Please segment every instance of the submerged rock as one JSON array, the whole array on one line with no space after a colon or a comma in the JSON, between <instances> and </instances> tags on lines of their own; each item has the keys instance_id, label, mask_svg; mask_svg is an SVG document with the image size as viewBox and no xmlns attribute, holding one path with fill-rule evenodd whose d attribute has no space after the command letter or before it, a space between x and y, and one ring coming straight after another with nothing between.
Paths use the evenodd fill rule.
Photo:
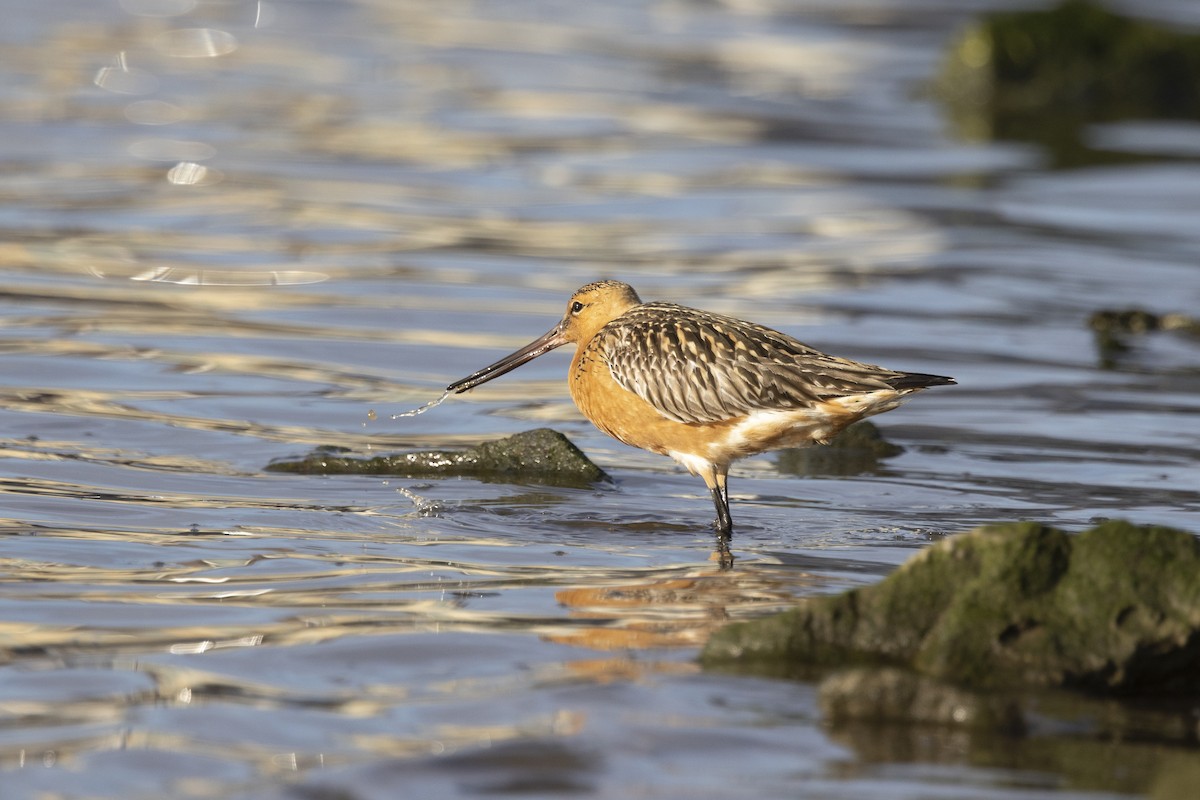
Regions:
<instances>
[{"instance_id":1,"label":"submerged rock","mask_svg":"<svg viewBox=\"0 0 1200 800\"><path fill-rule=\"evenodd\" d=\"M310 474L365 474L434 477L468 476L488 480L532 482L559 485L580 486L610 480L609 476L561 433L547 428L539 428L463 450L440 450L418 451L367 458L357 458L344 455L346 451L333 448L320 448L300 460L276 460L265 468L270 471Z\"/></svg>"},{"instance_id":2,"label":"submerged rock","mask_svg":"<svg viewBox=\"0 0 1200 800\"><path fill-rule=\"evenodd\" d=\"M1004 692L973 692L909 674L897 680L921 683L918 695L931 691L930 710L916 703L913 717L897 718L885 702L894 692L904 696L908 690L891 688L892 677L852 675L844 684L834 676L819 689L823 712L823 729L832 741L854 752L857 761L887 770L887 763L910 769L917 765L969 764L973 769L997 769L999 775L1042 775L1055 777L1040 791L1027 785L1023 788L1037 797L1088 796L1152 798L1156 800L1194 800L1200 778L1200 754L1197 750L1196 723L1189 704L1175 699L1148 708L1145 699L1134 701L1092 697L1059 690ZM848 697L848 708L837 708L839 689L858 690L869 696L882 693L887 715L872 712L867 703ZM993 726L987 724L987 712L971 716L981 705L998 713ZM1010 796L1003 789L983 796Z\"/></svg>"},{"instance_id":3,"label":"submerged rock","mask_svg":"<svg viewBox=\"0 0 1200 800\"><path fill-rule=\"evenodd\" d=\"M861 474L878 470L881 460L904 453L904 448L885 440L876 425L869 421L860 421L848 427L829 444L787 449L780 452L776 459L776 465L781 472L805 476L812 475L827 475L844 476Z\"/></svg>"},{"instance_id":4,"label":"submerged rock","mask_svg":"<svg viewBox=\"0 0 1200 800\"><path fill-rule=\"evenodd\" d=\"M1071 688L1104 693L1200 692L1200 540L1185 531L1113 521L1075 535L1033 522L989 526L945 540L919 553L878 584L836 595L807 598L795 609L775 616L728 626L712 636L702 654L704 665L742 668L779 674L810 665L844 666L848 663L902 664L921 674L969 687L1035 686Z\"/></svg>"},{"instance_id":5,"label":"submerged rock","mask_svg":"<svg viewBox=\"0 0 1200 800\"><path fill-rule=\"evenodd\" d=\"M834 725L848 721L899 722L942 725L963 728L1021 733L1025 728L1024 715L1019 703L1009 695L974 692L904 670L886 668L859 668L835 672L824 679L819 686L818 701L824 718Z\"/></svg>"}]
</instances>

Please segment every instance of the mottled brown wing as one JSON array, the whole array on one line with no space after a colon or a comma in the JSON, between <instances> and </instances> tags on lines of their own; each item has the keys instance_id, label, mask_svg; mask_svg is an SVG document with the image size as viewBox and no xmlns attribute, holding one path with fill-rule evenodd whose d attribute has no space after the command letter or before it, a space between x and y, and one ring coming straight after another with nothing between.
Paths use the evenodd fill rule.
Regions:
<instances>
[{"instance_id":1,"label":"mottled brown wing","mask_svg":"<svg viewBox=\"0 0 1200 800\"><path fill-rule=\"evenodd\" d=\"M591 343L620 385L642 398L672 420L693 423L718 421L738 417L752 411L803 408L825 399L892 388L888 382L904 374L824 354L782 333L733 318L666 303L650 303L636 307L605 326Z\"/></svg>"}]
</instances>

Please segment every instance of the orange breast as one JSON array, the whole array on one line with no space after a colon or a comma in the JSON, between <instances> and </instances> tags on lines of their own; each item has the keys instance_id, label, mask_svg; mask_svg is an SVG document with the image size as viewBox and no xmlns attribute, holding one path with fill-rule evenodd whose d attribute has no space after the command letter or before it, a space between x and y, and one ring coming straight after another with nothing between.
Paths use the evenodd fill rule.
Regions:
<instances>
[{"instance_id":1,"label":"orange breast","mask_svg":"<svg viewBox=\"0 0 1200 800\"><path fill-rule=\"evenodd\" d=\"M687 453L709 459L713 457L713 444L723 438L722 433L736 424L735 420L703 424L677 422L664 416L651 405L616 382L607 366L585 347L579 347L571 366L568 383L571 396L580 411L600 430L624 443L660 454Z\"/></svg>"}]
</instances>

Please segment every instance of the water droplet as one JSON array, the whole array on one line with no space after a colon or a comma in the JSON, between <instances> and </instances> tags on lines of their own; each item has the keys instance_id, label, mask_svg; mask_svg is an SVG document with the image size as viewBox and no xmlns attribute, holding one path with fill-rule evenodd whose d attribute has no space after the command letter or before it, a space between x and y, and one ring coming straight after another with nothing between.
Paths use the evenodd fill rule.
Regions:
<instances>
[{"instance_id":1,"label":"water droplet","mask_svg":"<svg viewBox=\"0 0 1200 800\"><path fill-rule=\"evenodd\" d=\"M180 162L167 171L167 179L170 183L180 185L195 185L206 181L209 173L209 168L193 162Z\"/></svg>"},{"instance_id":2,"label":"water droplet","mask_svg":"<svg viewBox=\"0 0 1200 800\"><path fill-rule=\"evenodd\" d=\"M430 409L439 405L449 396L450 392L448 390L443 392L441 396L434 400L429 402L418 408L405 412L394 414L390 418L394 420L403 417L411 417L419 415Z\"/></svg>"}]
</instances>

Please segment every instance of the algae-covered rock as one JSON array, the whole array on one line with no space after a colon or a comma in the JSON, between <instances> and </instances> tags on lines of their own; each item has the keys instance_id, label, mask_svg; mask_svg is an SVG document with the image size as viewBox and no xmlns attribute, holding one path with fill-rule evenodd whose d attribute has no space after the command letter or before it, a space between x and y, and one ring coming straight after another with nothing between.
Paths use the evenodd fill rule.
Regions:
<instances>
[{"instance_id":1,"label":"algae-covered rock","mask_svg":"<svg viewBox=\"0 0 1200 800\"><path fill-rule=\"evenodd\" d=\"M1118 357L1129 350L1128 337L1159 331L1169 331L1200 339L1200 318L1178 313L1157 314L1137 308L1123 309L1104 309L1096 311L1089 317L1088 324L1094 334L1101 366L1107 368L1115 367Z\"/></svg>"},{"instance_id":2,"label":"algae-covered rock","mask_svg":"<svg viewBox=\"0 0 1200 800\"><path fill-rule=\"evenodd\" d=\"M860 421L846 428L828 445L817 445L780 451L776 459L777 468L782 472L806 476L813 475L835 475L839 476L856 475L877 470L881 460L893 457L904 452L903 448L885 440L876 425L869 421Z\"/></svg>"},{"instance_id":3,"label":"algae-covered rock","mask_svg":"<svg viewBox=\"0 0 1200 800\"><path fill-rule=\"evenodd\" d=\"M562 434L547 428L540 428L466 449L418 451L366 458L356 458L345 455L345 450L320 448L302 459L274 461L265 468L271 471L310 474L355 474L400 475L412 477L438 477L467 476L496 481L515 481L577 486L610 480L608 475Z\"/></svg>"},{"instance_id":4,"label":"algae-covered rock","mask_svg":"<svg viewBox=\"0 0 1200 800\"><path fill-rule=\"evenodd\" d=\"M1200 110L1200 34L1189 30L1173 30L1165 24L1114 13L1102 4L1085 0L1066 0L1053 7L984 13L951 45L936 87L961 135L970 139L1011 139L1037 142L1045 146L1060 167L1118 159L1117 155L1096 153L1085 146L1082 134L1088 124L1130 119L1198 119Z\"/></svg>"},{"instance_id":5,"label":"algae-covered rock","mask_svg":"<svg viewBox=\"0 0 1200 800\"><path fill-rule=\"evenodd\" d=\"M781 672L786 664L844 665L848 662L902 663L926 675L976 687L1027 685L1067 687L1106 692L1200 691L1200 541L1187 532L1160 527L1142 527L1119 521L1105 523L1075 536L1034 522L988 526L938 543L912 558L882 582L838 595L807 598L794 610L760 620L731 625L713 635L701 656L704 663Z\"/></svg>"}]
</instances>

